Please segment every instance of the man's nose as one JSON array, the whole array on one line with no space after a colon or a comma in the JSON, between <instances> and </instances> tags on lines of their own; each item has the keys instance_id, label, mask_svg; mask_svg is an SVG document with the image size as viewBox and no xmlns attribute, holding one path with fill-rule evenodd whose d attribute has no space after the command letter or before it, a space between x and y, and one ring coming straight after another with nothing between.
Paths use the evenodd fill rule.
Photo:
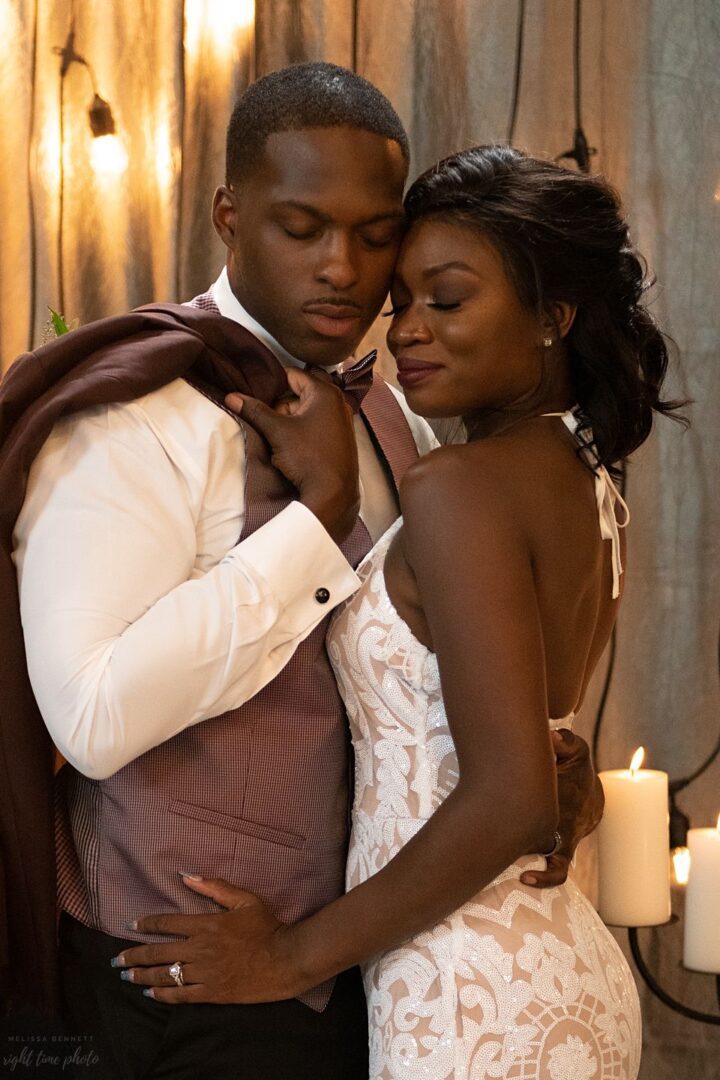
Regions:
<instances>
[{"instance_id":1,"label":"man's nose","mask_svg":"<svg viewBox=\"0 0 720 1080\"><path fill-rule=\"evenodd\" d=\"M317 267L316 275L318 280L328 284L338 291L346 290L356 284L358 280L358 272L356 258L355 246L351 237L340 233L329 234L323 246L321 257Z\"/></svg>"}]
</instances>

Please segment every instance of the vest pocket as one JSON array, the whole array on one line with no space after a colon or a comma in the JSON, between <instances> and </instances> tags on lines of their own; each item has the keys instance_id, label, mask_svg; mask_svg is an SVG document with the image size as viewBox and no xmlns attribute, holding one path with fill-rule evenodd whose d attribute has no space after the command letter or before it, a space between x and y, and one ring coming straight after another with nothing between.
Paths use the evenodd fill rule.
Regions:
<instances>
[{"instance_id":1,"label":"vest pocket","mask_svg":"<svg viewBox=\"0 0 720 1080\"><path fill-rule=\"evenodd\" d=\"M307 841L303 835L229 815L219 811L178 800L172 800L169 805L170 813L228 830L232 832L286 847L296 849L305 848Z\"/></svg>"}]
</instances>

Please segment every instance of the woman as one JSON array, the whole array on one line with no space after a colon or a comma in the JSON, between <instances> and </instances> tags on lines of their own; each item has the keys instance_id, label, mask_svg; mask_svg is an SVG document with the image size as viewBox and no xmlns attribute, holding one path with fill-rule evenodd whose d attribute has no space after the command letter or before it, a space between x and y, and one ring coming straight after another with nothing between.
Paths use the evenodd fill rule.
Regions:
<instances>
[{"instance_id":1,"label":"woman","mask_svg":"<svg viewBox=\"0 0 720 1080\"><path fill-rule=\"evenodd\" d=\"M524 883L544 861L524 854L549 848L558 811L550 728L569 727L612 629L622 588L624 505L608 472L647 438L654 414L675 408L658 396L668 360L664 339L641 302L645 281L614 194L604 182L501 147L478 147L450 157L417 179L405 199L409 226L396 270L388 339L409 404L422 416L463 416L468 444L441 448L412 466L401 487L402 516L360 566L361 588L333 620L328 646L350 717L356 758L356 787L346 895L298 925L281 927L258 902L248 898L245 966L230 1000L257 1001L293 996L354 964L363 963L369 1010L372 1077L501 1077L540 1080L629 1080L638 1074L641 1021L635 986L619 947L572 882L541 894ZM189 879L187 884L211 895L207 884Z\"/></svg>"},{"instance_id":2,"label":"woman","mask_svg":"<svg viewBox=\"0 0 720 1080\"><path fill-rule=\"evenodd\" d=\"M426 416L464 415L469 444L438 451L416 465L402 487L403 518L378 545L361 570L364 585L335 619L328 644L352 723L357 779L347 884L351 890L386 868L389 909L406 843L426 843L428 883L405 881L410 903L396 901L398 942L407 928L417 936L366 963L372 1077L635 1077L640 1060L640 1022L636 990L620 950L591 907L571 882L540 899L517 879L534 864L519 857L552 828L556 813L547 726L570 726L612 628L621 592L625 507L607 472L648 436L653 410L667 411L657 394L667 361L664 340L640 302L644 279L612 192L601 182L501 148L478 148L451 157L415 181L405 201L410 226L396 270L389 341L411 409ZM495 807L482 858L473 855L472 835ZM417 922L409 912L416 889L421 894Z\"/></svg>"},{"instance_id":3,"label":"woman","mask_svg":"<svg viewBox=\"0 0 720 1080\"><path fill-rule=\"evenodd\" d=\"M347 887L354 888L386 867L401 881L400 854L407 841L428 845L427 873L441 877L434 888L407 882L424 893L421 920L437 895L436 927L366 963L372 1076L635 1077L640 1057L640 1017L635 987L619 948L585 899L570 882L545 902L517 879L534 864L522 856L534 826L538 845L556 815L547 727L570 726L612 628L621 592L625 506L607 472L648 436L654 410L669 410L657 395L667 362L664 340L640 302L644 278L613 194L603 183L502 148L478 148L451 157L416 181L405 200L410 225L395 276L389 344L411 409L426 416L464 415L469 445L440 450L416 465L401 490L403 518L378 545L361 570L364 585L335 619L328 644L352 723L357 775ZM479 867L469 838L495 806L495 824ZM413 922L409 913L397 911L404 929Z\"/></svg>"}]
</instances>

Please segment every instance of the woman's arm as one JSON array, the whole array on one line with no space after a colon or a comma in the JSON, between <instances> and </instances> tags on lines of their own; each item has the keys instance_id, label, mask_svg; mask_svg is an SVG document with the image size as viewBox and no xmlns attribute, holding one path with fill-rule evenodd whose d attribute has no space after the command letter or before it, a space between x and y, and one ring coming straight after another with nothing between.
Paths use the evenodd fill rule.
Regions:
<instances>
[{"instance_id":1,"label":"woman's arm","mask_svg":"<svg viewBox=\"0 0 720 1080\"><path fill-rule=\"evenodd\" d=\"M404 550L416 579L438 661L445 705L459 763L459 784L412 840L379 873L292 930L303 981L308 986L398 944L450 914L523 853L540 849L557 824L555 769L548 728L544 652L528 541L500 476L492 467L469 483L466 449L441 451L414 467L403 484Z\"/></svg>"},{"instance_id":2,"label":"woman's arm","mask_svg":"<svg viewBox=\"0 0 720 1080\"><path fill-rule=\"evenodd\" d=\"M459 760L459 784L419 832L377 875L294 927L281 927L253 897L241 893L235 910L219 916L161 916L140 920L138 930L190 934L214 920L218 930L169 946L149 945L125 953L124 965L162 963L171 955L186 962L193 986L152 992L160 1000L264 1001L293 996L437 923L486 885L521 854L540 848L557 824L555 769L548 728L543 645L528 544L500 475L490 470L469 483L464 449L441 450L409 472L401 493L407 557L415 574L438 659L447 713ZM145 973L136 968L133 982L157 984L152 968ZM221 953L211 947L219 935L218 920L224 921ZM204 883L187 883L209 895ZM216 988L209 997L202 984Z\"/></svg>"}]
</instances>

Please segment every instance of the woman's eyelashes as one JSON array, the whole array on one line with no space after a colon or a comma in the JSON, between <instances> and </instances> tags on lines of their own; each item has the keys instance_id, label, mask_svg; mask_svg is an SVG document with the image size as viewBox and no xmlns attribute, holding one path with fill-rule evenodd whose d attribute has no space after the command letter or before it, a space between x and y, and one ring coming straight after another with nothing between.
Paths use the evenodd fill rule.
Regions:
<instances>
[{"instance_id":1,"label":"woman's eyelashes","mask_svg":"<svg viewBox=\"0 0 720 1080\"><path fill-rule=\"evenodd\" d=\"M456 310L461 306L461 301L440 301L436 300L427 302L427 306L437 311L446 312ZM383 317L394 317L403 313L409 305L408 303L392 305L390 309L382 313Z\"/></svg>"}]
</instances>

